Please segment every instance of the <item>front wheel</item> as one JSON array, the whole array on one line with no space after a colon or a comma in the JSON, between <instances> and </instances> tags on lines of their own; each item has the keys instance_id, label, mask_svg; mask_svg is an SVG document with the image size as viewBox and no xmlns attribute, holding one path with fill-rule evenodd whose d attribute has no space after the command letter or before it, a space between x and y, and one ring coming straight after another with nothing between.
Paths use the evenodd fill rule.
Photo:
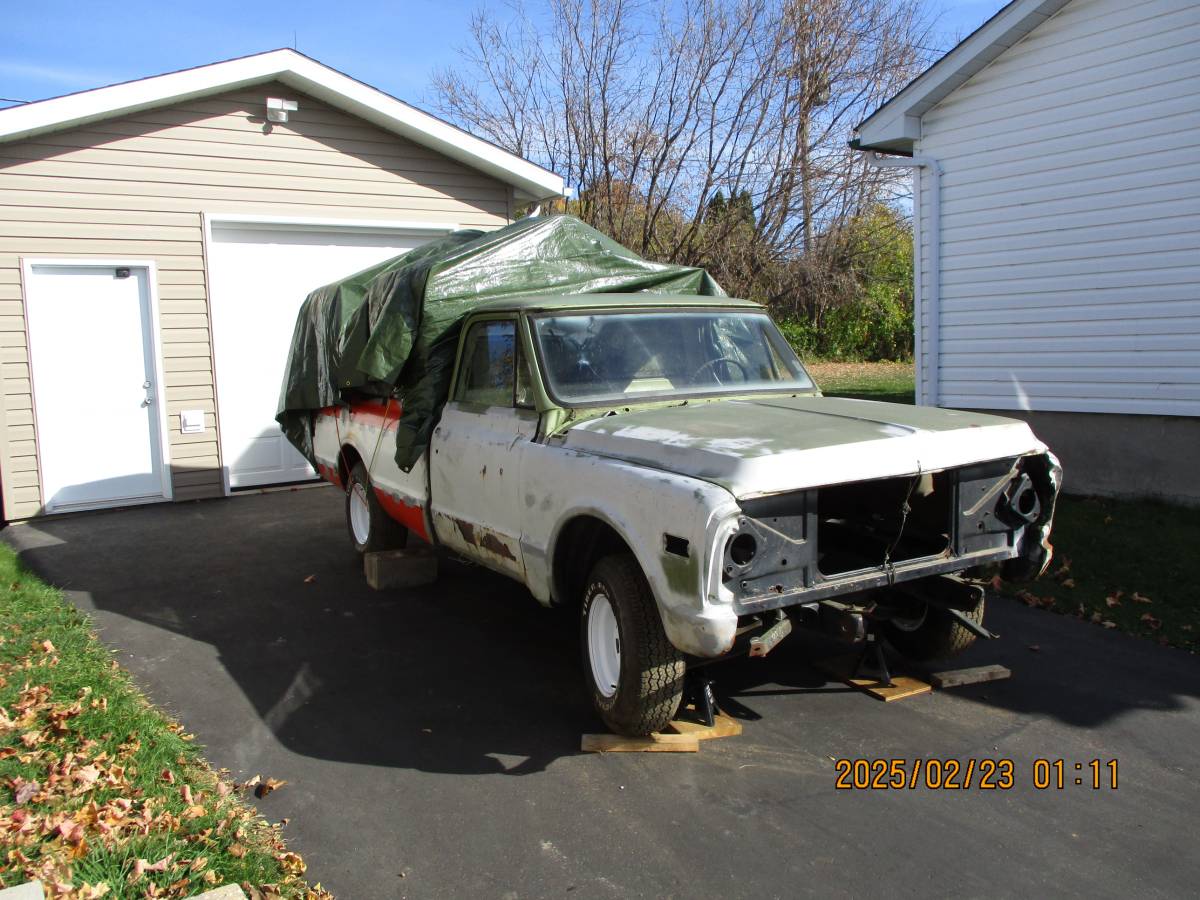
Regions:
<instances>
[{"instance_id":1,"label":"front wheel","mask_svg":"<svg viewBox=\"0 0 1200 900\"><path fill-rule=\"evenodd\" d=\"M354 465L349 478L346 497L346 520L350 537L358 554L403 548L407 540L407 529L389 516L380 504L375 494L365 466L360 462Z\"/></svg>"},{"instance_id":2,"label":"front wheel","mask_svg":"<svg viewBox=\"0 0 1200 900\"><path fill-rule=\"evenodd\" d=\"M581 639L586 680L596 708L606 725L616 733L632 736L647 735L665 728L676 714L682 697L686 667L683 655L667 640L659 613L644 574L631 554L607 556L594 566L583 599L581 619Z\"/></svg>"},{"instance_id":3,"label":"front wheel","mask_svg":"<svg viewBox=\"0 0 1200 900\"><path fill-rule=\"evenodd\" d=\"M889 644L904 657L915 662L928 662L950 658L963 652L975 642L977 636L961 624L959 620L944 609L928 604L919 604L906 617L896 617L886 622L884 634ZM981 597L973 609L963 610L963 614L976 623L982 625L986 600Z\"/></svg>"}]
</instances>

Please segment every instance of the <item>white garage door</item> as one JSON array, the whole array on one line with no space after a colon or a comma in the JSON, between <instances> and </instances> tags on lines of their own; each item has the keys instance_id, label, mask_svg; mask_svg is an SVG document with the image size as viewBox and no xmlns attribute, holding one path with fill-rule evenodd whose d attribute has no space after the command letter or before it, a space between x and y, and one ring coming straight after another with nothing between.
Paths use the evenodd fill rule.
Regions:
<instances>
[{"instance_id":1,"label":"white garage door","mask_svg":"<svg viewBox=\"0 0 1200 900\"><path fill-rule=\"evenodd\" d=\"M305 459L288 443L274 419L296 315L305 297L312 290L418 246L438 233L423 234L343 228L325 228L237 223L213 224L208 260L222 455L232 488L275 484L317 477Z\"/></svg>"}]
</instances>

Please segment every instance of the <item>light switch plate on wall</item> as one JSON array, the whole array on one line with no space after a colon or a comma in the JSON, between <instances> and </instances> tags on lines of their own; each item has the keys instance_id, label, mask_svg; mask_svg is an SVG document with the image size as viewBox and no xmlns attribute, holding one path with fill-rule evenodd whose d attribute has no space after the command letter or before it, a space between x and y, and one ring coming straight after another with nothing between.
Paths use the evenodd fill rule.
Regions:
<instances>
[{"instance_id":1,"label":"light switch plate on wall","mask_svg":"<svg viewBox=\"0 0 1200 900\"><path fill-rule=\"evenodd\" d=\"M205 431L204 410L184 410L180 412L181 422L181 432L186 434L201 433Z\"/></svg>"}]
</instances>

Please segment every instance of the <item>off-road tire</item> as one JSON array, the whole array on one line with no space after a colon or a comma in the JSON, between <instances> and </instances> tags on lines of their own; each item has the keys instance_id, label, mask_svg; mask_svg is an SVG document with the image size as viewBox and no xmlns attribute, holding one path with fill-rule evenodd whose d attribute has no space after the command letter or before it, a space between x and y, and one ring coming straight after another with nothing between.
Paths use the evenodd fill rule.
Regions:
<instances>
[{"instance_id":1,"label":"off-road tire","mask_svg":"<svg viewBox=\"0 0 1200 900\"><path fill-rule=\"evenodd\" d=\"M371 552L400 549L406 546L408 530L389 516L380 504L374 492L368 472L361 461L353 466L347 484L345 506L347 530L352 543L359 554ZM369 511L369 520L368 536L366 542L359 542L352 520L352 505L355 501L354 492L356 485L361 485L364 490Z\"/></svg>"},{"instance_id":2,"label":"off-road tire","mask_svg":"<svg viewBox=\"0 0 1200 900\"><path fill-rule=\"evenodd\" d=\"M927 662L951 658L960 654L972 645L978 637L943 608L927 605L924 622L914 630L907 631L898 627L892 622L887 622L884 631L885 640L902 656L914 662ZM978 603L972 610L962 610L963 614L978 624L982 625L985 608L985 599L981 597Z\"/></svg>"},{"instance_id":3,"label":"off-road tire","mask_svg":"<svg viewBox=\"0 0 1200 900\"><path fill-rule=\"evenodd\" d=\"M632 554L606 556L595 564L588 580L581 608L581 648L585 681L601 718L612 731L626 736L643 736L664 729L675 716L682 698L686 667L683 654L669 642L663 628L660 615L646 578ZM588 648L588 619L593 600L601 593L608 598L616 619L620 645L620 671L616 690L612 697L605 697L596 684Z\"/></svg>"}]
</instances>

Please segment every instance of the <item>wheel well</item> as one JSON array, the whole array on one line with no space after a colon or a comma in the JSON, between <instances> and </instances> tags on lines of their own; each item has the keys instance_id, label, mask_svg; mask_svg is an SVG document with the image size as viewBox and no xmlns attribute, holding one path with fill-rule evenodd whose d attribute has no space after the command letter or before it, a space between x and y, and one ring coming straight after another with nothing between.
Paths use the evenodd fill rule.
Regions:
<instances>
[{"instance_id":1,"label":"wheel well","mask_svg":"<svg viewBox=\"0 0 1200 900\"><path fill-rule=\"evenodd\" d=\"M338 475L342 485L348 486L350 474L355 465L362 461L359 453L351 444L344 444L340 449L338 454L337 465Z\"/></svg>"},{"instance_id":2,"label":"wheel well","mask_svg":"<svg viewBox=\"0 0 1200 900\"><path fill-rule=\"evenodd\" d=\"M556 604L567 605L578 603L582 598L587 578L596 562L605 556L616 553L632 553L631 548L613 527L595 516L581 515L569 521L563 528L555 544L552 560L552 595Z\"/></svg>"}]
</instances>

